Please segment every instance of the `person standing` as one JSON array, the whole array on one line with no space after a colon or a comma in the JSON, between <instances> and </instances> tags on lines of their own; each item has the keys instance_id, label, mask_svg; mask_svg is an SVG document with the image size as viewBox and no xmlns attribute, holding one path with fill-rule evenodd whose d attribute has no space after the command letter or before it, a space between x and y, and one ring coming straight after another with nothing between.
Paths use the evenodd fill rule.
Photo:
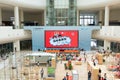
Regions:
<instances>
[{"instance_id":1,"label":"person standing","mask_svg":"<svg viewBox=\"0 0 120 80\"><path fill-rule=\"evenodd\" d=\"M66 76L67 80L68 80L69 75L68 72L66 72Z\"/></svg>"},{"instance_id":2,"label":"person standing","mask_svg":"<svg viewBox=\"0 0 120 80\"><path fill-rule=\"evenodd\" d=\"M99 68L98 80L101 80L101 69Z\"/></svg>"},{"instance_id":3,"label":"person standing","mask_svg":"<svg viewBox=\"0 0 120 80\"><path fill-rule=\"evenodd\" d=\"M91 71L89 71L88 74L88 80L91 80Z\"/></svg>"},{"instance_id":4,"label":"person standing","mask_svg":"<svg viewBox=\"0 0 120 80\"><path fill-rule=\"evenodd\" d=\"M61 52L60 55L60 61L62 65L62 58L63 56Z\"/></svg>"},{"instance_id":5,"label":"person standing","mask_svg":"<svg viewBox=\"0 0 120 80\"><path fill-rule=\"evenodd\" d=\"M93 65L96 66L95 59L93 61Z\"/></svg>"},{"instance_id":6,"label":"person standing","mask_svg":"<svg viewBox=\"0 0 120 80\"><path fill-rule=\"evenodd\" d=\"M102 72L100 68L99 69L99 73L101 73Z\"/></svg>"},{"instance_id":7,"label":"person standing","mask_svg":"<svg viewBox=\"0 0 120 80\"><path fill-rule=\"evenodd\" d=\"M40 72L41 74L41 78L43 78L44 72L43 67Z\"/></svg>"},{"instance_id":8,"label":"person standing","mask_svg":"<svg viewBox=\"0 0 120 80\"><path fill-rule=\"evenodd\" d=\"M102 76L100 80L104 80L104 78Z\"/></svg>"},{"instance_id":9,"label":"person standing","mask_svg":"<svg viewBox=\"0 0 120 80\"><path fill-rule=\"evenodd\" d=\"M107 80L107 76L105 72L104 75L104 80Z\"/></svg>"},{"instance_id":10,"label":"person standing","mask_svg":"<svg viewBox=\"0 0 120 80\"><path fill-rule=\"evenodd\" d=\"M85 55L84 60L84 62L86 62L86 58L87 59Z\"/></svg>"},{"instance_id":11,"label":"person standing","mask_svg":"<svg viewBox=\"0 0 120 80\"><path fill-rule=\"evenodd\" d=\"M98 80L101 80L101 73L99 72L98 76Z\"/></svg>"},{"instance_id":12,"label":"person standing","mask_svg":"<svg viewBox=\"0 0 120 80\"><path fill-rule=\"evenodd\" d=\"M65 75L63 79L63 80L67 80Z\"/></svg>"}]
</instances>

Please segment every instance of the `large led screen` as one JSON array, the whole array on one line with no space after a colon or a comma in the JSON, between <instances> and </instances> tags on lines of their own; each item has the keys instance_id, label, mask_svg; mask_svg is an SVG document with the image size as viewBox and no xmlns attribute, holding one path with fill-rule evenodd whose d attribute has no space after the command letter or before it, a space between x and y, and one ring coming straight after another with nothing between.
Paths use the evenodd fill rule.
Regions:
<instances>
[{"instance_id":1,"label":"large led screen","mask_svg":"<svg viewBox=\"0 0 120 80\"><path fill-rule=\"evenodd\" d=\"M45 47L48 48L77 48L78 46L78 30L46 30L45 33Z\"/></svg>"}]
</instances>

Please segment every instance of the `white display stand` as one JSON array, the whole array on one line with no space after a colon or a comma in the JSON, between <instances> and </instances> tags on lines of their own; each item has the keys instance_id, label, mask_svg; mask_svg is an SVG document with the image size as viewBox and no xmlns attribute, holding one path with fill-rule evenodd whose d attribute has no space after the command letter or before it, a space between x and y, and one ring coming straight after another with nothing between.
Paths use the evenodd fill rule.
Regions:
<instances>
[{"instance_id":1,"label":"white display stand","mask_svg":"<svg viewBox=\"0 0 120 80\"><path fill-rule=\"evenodd\" d=\"M12 67L16 67L17 66L16 63L16 52L12 57Z\"/></svg>"},{"instance_id":2,"label":"white display stand","mask_svg":"<svg viewBox=\"0 0 120 80\"><path fill-rule=\"evenodd\" d=\"M77 71L78 70L72 70L72 72L73 80L79 80L79 75Z\"/></svg>"}]
</instances>

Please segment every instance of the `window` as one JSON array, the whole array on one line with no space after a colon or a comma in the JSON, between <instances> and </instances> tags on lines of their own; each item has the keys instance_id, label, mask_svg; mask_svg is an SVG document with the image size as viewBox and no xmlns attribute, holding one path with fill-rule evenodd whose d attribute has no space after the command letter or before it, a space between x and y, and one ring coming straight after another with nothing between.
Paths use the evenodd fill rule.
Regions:
<instances>
[{"instance_id":1,"label":"window","mask_svg":"<svg viewBox=\"0 0 120 80\"><path fill-rule=\"evenodd\" d=\"M85 26L96 25L97 22L95 21L97 20L96 17L97 19L96 14L80 14L80 24L81 26Z\"/></svg>"}]
</instances>

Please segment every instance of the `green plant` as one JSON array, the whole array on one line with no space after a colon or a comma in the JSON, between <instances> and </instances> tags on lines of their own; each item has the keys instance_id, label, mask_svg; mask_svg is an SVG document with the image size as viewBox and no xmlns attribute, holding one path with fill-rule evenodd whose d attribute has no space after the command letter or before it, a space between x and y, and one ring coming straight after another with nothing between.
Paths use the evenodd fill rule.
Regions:
<instances>
[{"instance_id":1,"label":"green plant","mask_svg":"<svg viewBox=\"0 0 120 80\"><path fill-rule=\"evenodd\" d=\"M55 68L49 67L48 68L48 74L54 74L55 72Z\"/></svg>"},{"instance_id":2,"label":"green plant","mask_svg":"<svg viewBox=\"0 0 120 80\"><path fill-rule=\"evenodd\" d=\"M71 63L69 66L69 70L72 70L73 67Z\"/></svg>"},{"instance_id":3,"label":"green plant","mask_svg":"<svg viewBox=\"0 0 120 80\"><path fill-rule=\"evenodd\" d=\"M48 77L55 77L55 68L51 67L48 67L47 73L48 71Z\"/></svg>"}]
</instances>

